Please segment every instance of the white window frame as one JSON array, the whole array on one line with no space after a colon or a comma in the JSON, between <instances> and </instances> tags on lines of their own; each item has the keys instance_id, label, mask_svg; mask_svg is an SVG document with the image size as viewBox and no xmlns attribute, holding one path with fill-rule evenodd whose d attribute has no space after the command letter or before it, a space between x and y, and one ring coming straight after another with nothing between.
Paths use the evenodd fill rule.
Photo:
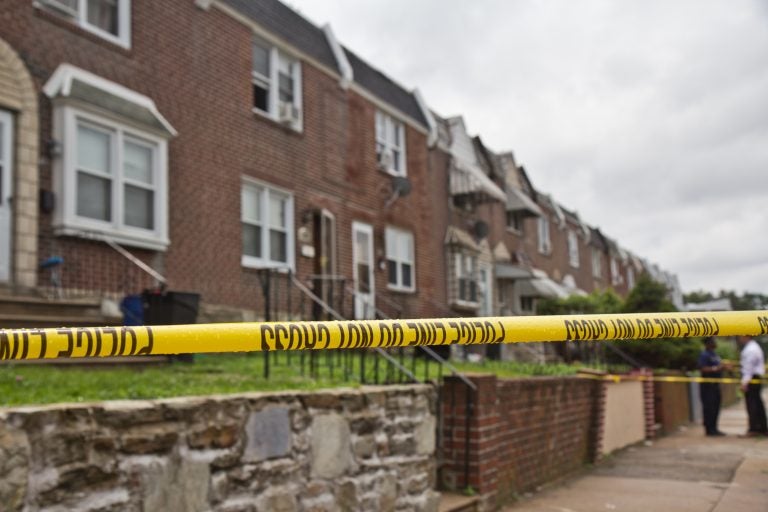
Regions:
<instances>
[{"instance_id":1,"label":"white window frame","mask_svg":"<svg viewBox=\"0 0 768 512\"><path fill-rule=\"evenodd\" d=\"M294 197L293 192L247 176L243 176L241 181L240 198L242 199L243 190L247 187L258 189L260 194L261 238L262 257L256 257L244 254L241 239L241 263L242 267L261 269L265 268L284 269L293 271L295 267L294 210ZM270 243L269 234L271 227L269 221L269 200L272 193L286 197L286 250L287 262L270 260ZM241 211L240 224L246 223L255 224L244 219L243 210L241 202Z\"/></svg>"},{"instance_id":2,"label":"white window frame","mask_svg":"<svg viewBox=\"0 0 768 512\"><path fill-rule=\"evenodd\" d=\"M475 308L479 307L480 301L479 263L477 255L467 251L458 250L454 255L455 288L456 292L455 302L457 305ZM471 300L471 297L466 299L461 297L461 280L468 282L466 289L469 296L471 296L469 283L474 283L475 293L475 301ZM470 269L468 273L466 269L466 263L469 263Z\"/></svg>"},{"instance_id":3,"label":"white window frame","mask_svg":"<svg viewBox=\"0 0 768 512\"><path fill-rule=\"evenodd\" d=\"M567 237L568 246L569 262L570 266L574 268L579 268L580 263L579 258L579 254L578 239L577 234L573 231L569 229Z\"/></svg>"},{"instance_id":4,"label":"white window frame","mask_svg":"<svg viewBox=\"0 0 768 512\"><path fill-rule=\"evenodd\" d=\"M77 0L77 8L74 10L66 6L55 0L36 0L32 3L38 7L43 6L47 9L52 10L69 18L79 27L102 38L127 49L131 49L131 0L115 0L117 3L117 12L118 20L117 24L118 32L117 36L89 23L87 14L88 0Z\"/></svg>"},{"instance_id":5,"label":"white window frame","mask_svg":"<svg viewBox=\"0 0 768 512\"><path fill-rule=\"evenodd\" d=\"M631 290L635 287L635 277L634 270L630 265L627 269L627 281L628 289Z\"/></svg>"},{"instance_id":6,"label":"white window frame","mask_svg":"<svg viewBox=\"0 0 768 512\"><path fill-rule=\"evenodd\" d=\"M279 97L279 64L282 59L289 63L293 77L293 101L291 105L299 110L296 121L286 121L287 125L296 131L301 132L303 128L302 87L302 70L301 61L296 57L280 49L273 44L254 36L252 46L257 45L267 50L269 57L269 70L270 76L264 76L253 69L253 62L251 62L251 87L259 83L265 83L268 88L268 102L266 111L252 105L252 111L256 114L266 117L277 122L281 122L280 115L281 103ZM253 90L250 98L253 103Z\"/></svg>"},{"instance_id":7,"label":"white window frame","mask_svg":"<svg viewBox=\"0 0 768 512\"><path fill-rule=\"evenodd\" d=\"M618 285L622 284L622 277L620 271L619 265L617 260L615 257L611 257L610 261L610 265L611 279L612 285Z\"/></svg>"},{"instance_id":8,"label":"white window frame","mask_svg":"<svg viewBox=\"0 0 768 512\"><path fill-rule=\"evenodd\" d=\"M536 310L536 298L532 296L519 296L519 310L521 314L526 315L530 315L535 314ZM530 305L530 308L526 307L526 306Z\"/></svg>"},{"instance_id":9,"label":"white window frame","mask_svg":"<svg viewBox=\"0 0 768 512\"><path fill-rule=\"evenodd\" d=\"M550 254L552 250L550 235L550 223L548 218L543 216L538 218L538 249L539 253L544 254Z\"/></svg>"},{"instance_id":10,"label":"white window frame","mask_svg":"<svg viewBox=\"0 0 768 512\"><path fill-rule=\"evenodd\" d=\"M407 168L406 145L405 136L406 132L404 123L391 115L377 109L375 116L376 149L377 157L377 161L381 170L393 176L407 177ZM387 167L382 164L381 158L382 152L387 150L391 152L397 149L399 157L393 161L393 167ZM390 140L390 136L397 132L397 137L400 142L399 146L395 145L394 140ZM379 144L383 147L382 151L379 150ZM384 126L382 134L381 126Z\"/></svg>"},{"instance_id":11,"label":"white window frame","mask_svg":"<svg viewBox=\"0 0 768 512\"><path fill-rule=\"evenodd\" d=\"M61 141L62 157L54 175L54 186L58 196L54 218L54 229L57 234L81 235L86 232L107 236L116 242L131 246L162 251L166 249L170 242L168 238L168 160L166 139L116 120L66 104L55 108L54 133L56 140ZM110 199L112 220L105 221L79 216L77 212L77 183L78 161L77 147L78 125L82 123L112 133L110 140L110 153L113 185ZM124 185L123 152L126 138L135 140L146 145L153 146L153 175L154 209L153 230L148 230L124 224Z\"/></svg>"},{"instance_id":12,"label":"white window frame","mask_svg":"<svg viewBox=\"0 0 768 512\"><path fill-rule=\"evenodd\" d=\"M594 278L602 278L602 252L598 249L592 247L592 272Z\"/></svg>"},{"instance_id":13,"label":"white window frame","mask_svg":"<svg viewBox=\"0 0 768 512\"><path fill-rule=\"evenodd\" d=\"M415 238L414 234L410 231L395 227L387 226L385 230L385 252L387 263L387 286L390 290L406 292L414 292L416 289ZM411 249L410 260L400 258L400 244L408 237L411 241ZM403 283L402 264L406 263L411 265L411 285L406 287ZM388 269L389 261L394 261L396 264L396 283L390 282Z\"/></svg>"}]
</instances>

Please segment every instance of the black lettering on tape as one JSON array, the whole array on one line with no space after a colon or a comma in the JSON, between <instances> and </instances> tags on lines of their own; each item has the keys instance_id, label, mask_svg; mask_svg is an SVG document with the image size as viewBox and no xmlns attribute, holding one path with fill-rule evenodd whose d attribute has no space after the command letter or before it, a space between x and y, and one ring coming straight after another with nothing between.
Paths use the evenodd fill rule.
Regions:
<instances>
[{"instance_id":1,"label":"black lettering on tape","mask_svg":"<svg viewBox=\"0 0 768 512\"><path fill-rule=\"evenodd\" d=\"M275 333L275 350L286 350L286 342L289 335L289 330L285 325L281 324L276 324L274 331Z\"/></svg>"},{"instance_id":2,"label":"black lettering on tape","mask_svg":"<svg viewBox=\"0 0 768 512\"><path fill-rule=\"evenodd\" d=\"M82 348L83 338L87 338L87 348L85 354L86 357L90 357L93 349L93 337L90 331L86 328L78 328L76 334L76 348Z\"/></svg>"},{"instance_id":3,"label":"black lettering on tape","mask_svg":"<svg viewBox=\"0 0 768 512\"><path fill-rule=\"evenodd\" d=\"M58 329L56 331L59 335L63 335L67 337L67 349L58 352L57 357L62 358L67 358L71 357L74 349L74 337L71 329Z\"/></svg>"},{"instance_id":4,"label":"black lettering on tape","mask_svg":"<svg viewBox=\"0 0 768 512\"><path fill-rule=\"evenodd\" d=\"M269 325L263 323L260 327L260 331L261 345L260 349L263 351L270 351L269 342L268 342L270 338L274 339L275 334L273 328Z\"/></svg>"},{"instance_id":5,"label":"black lettering on tape","mask_svg":"<svg viewBox=\"0 0 768 512\"><path fill-rule=\"evenodd\" d=\"M9 336L8 332L4 331L0 331L0 360L5 360L10 358L10 345Z\"/></svg>"},{"instance_id":6,"label":"black lettering on tape","mask_svg":"<svg viewBox=\"0 0 768 512\"><path fill-rule=\"evenodd\" d=\"M118 336L117 329L112 327L104 327L100 329L101 333L105 335L110 335L112 339L112 348L110 353L110 357L116 355L118 347Z\"/></svg>"},{"instance_id":7,"label":"black lettering on tape","mask_svg":"<svg viewBox=\"0 0 768 512\"><path fill-rule=\"evenodd\" d=\"M138 351L138 355L148 355L152 354L153 347L154 341L154 335L151 327L145 326L147 337L147 344L142 348Z\"/></svg>"},{"instance_id":8,"label":"black lettering on tape","mask_svg":"<svg viewBox=\"0 0 768 512\"><path fill-rule=\"evenodd\" d=\"M46 353L47 347L47 336L44 330L40 329L35 329L30 332L30 336L40 336L40 349L39 358L44 358ZM2 355L0 353L0 359L3 359Z\"/></svg>"}]
</instances>

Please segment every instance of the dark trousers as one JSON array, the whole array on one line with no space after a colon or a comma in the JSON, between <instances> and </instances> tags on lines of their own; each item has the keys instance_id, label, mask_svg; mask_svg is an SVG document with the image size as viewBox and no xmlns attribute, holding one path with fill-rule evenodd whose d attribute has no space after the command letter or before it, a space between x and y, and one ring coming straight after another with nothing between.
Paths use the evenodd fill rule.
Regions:
<instances>
[{"instance_id":1,"label":"dark trousers","mask_svg":"<svg viewBox=\"0 0 768 512\"><path fill-rule=\"evenodd\" d=\"M768 427L765 407L761 397L762 383L749 383L745 396L746 407L749 419L749 432L764 433L768 433ZM754 378L761 378L761 375L755 375Z\"/></svg>"},{"instance_id":2,"label":"dark trousers","mask_svg":"<svg viewBox=\"0 0 768 512\"><path fill-rule=\"evenodd\" d=\"M721 405L721 391L719 383L700 383L700 393L702 405L703 421L706 433L711 434L718 432L717 424Z\"/></svg>"}]
</instances>

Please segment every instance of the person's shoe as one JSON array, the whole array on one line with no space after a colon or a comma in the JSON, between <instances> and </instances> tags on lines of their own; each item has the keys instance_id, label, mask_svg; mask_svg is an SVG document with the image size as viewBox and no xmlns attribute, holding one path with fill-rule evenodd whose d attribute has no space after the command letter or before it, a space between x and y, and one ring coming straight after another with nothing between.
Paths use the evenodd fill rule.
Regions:
<instances>
[{"instance_id":1,"label":"person's shoe","mask_svg":"<svg viewBox=\"0 0 768 512\"><path fill-rule=\"evenodd\" d=\"M715 432L707 433L706 435L710 437L722 437L728 435L721 431L717 431Z\"/></svg>"},{"instance_id":2,"label":"person's shoe","mask_svg":"<svg viewBox=\"0 0 768 512\"><path fill-rule=\"evenodd\" d=\"M751 438L764 436L765 434L761 432L751 431L747 432L738 436L740 438Z\"/></svg>"}]
</instances>

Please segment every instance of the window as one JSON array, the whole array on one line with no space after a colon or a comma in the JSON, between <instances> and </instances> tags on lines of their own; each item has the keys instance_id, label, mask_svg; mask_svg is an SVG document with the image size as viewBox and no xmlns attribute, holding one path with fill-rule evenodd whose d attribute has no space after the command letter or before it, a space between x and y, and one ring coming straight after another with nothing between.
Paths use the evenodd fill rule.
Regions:
<instances>
[{"instance_id":1,"label":"window","mask_svg":"<svg viewBox=\"0 0 768 512\"><path fill-rule=\"evenodd\" d=\"M457 303L464 304L476 305L478 301L477 270L477 259L474 255L464 252L460 252L455 254L455 263L456 281L458 286L457 291Z\"/></svg>"},{"instance_id":2,"label":"window","mask_svg":"<svg viewBox=\"0 0 768 512\"><path fill-rule=\"evenodd\" d=\"M618 263L615 258L612 257L610 260L610 267L611 279L612 285L620 285L622 282L622 276L621 276Z\"/></svg>"},{"instance_id":3,"label":"window","mask_svg":"<svg viewBox=\"0 0 768 512\"><path fill-rule=\"evenodd\" d=\"M95 231L109 235L118 242L154 249L164 249L167 245L167 149L166 141L148 133L69 107L62 107L59 112L64 124L58 129L63 140L63 172L57 179L57 189L63 191L63 204L58 220L59 227L72 230Z\"/></svg>"},{"instance_id":4,"label":"window","mask_svg":"<svg viewBox=\"0 0 768 512\"><path fill-rule=\"evenodd\" d=\"M534 297L530 296L520 296L520 309L521 313L526 314L533 314L535 311L535 302Z\"/></svg>"},{"instance_id":5,"label":"window","mask_svg":"<svg viewBox=\"0 0 768 512\"><path fill-rule=\"evenodd\" d=\"M578 239L576 233L573 231L568 231L568 245L569 263L571 267L575 268L579 268L579 254Z\"/></svg>"},{"instance_id":6,"label":"window","mask_svg":"<svg viewBox=\"0 0 768 512\"><path fill-rule=\"evenodd\" d=\"M546 217L540 217L538 221L538 249L540 253L545 254L549 254L551 251L550 230L549 221Z\"/></svg>"},{"instance_id":7,"label":"window","mask_svg":"<svg viewBox=\"0 0 768 512\"><path fill-rule=\"evenodd\" d=\"M125 47L130 47L130 0L40 0L47 9L71 20L79 26L88 31L96 34L110 41Z\"/></svg>"},{"instance_id":8,"label":"window","mask_svg":"<svg viewBox=\"0 0 768 512\"><path fill-rule=\"evenodd\" d=\"M592 251L592 272L594 278L602 278L602 267L601 269L602 254L600 250L593 248Z\"/></svg>"},{"instance_id":9,"label":"window","mask_svg":"<svg viewBox=\"0 0 768 512\"><path fill-rule=\"evenodd\" d=\"M635 284L635 278L634 271L632 267L628 267L627 270L627 281L628 289L631 290L634 288Z\"/></svg>"},{"instance_id":10,"label":"window","mask_svg":"<svg viewBox=\"0 0 768 512\"><path fill-rule=\"evenodd\" d=\"M405 291L415 291L414 261L414 238L412 233L394 228L387 227L385 234L386 256L387 261L388 281L388 285L390 289Z\"/></svg>"},{"instance_id":11,"label":"window","mask_svg":"<svg viewBox=\"0 0 768 512\"><path fill-rule=\"evenodd\" d=\"M376 142L377 160L380 167L384 171L396 176L406 176L405 139L404 125L387 114L377 111L375 119L376 129Z\"/></svg>"},{"instance_id":12,"label":"window","mask_svg":"<svg viewBox=\"0 0 768 512\"><path fill-rule=\"evenodd\" d=\"M301 130L302 124L301 99L301 69L300 62L262 40L254 39L252 47L252 68L253 110L292 127L297 130Z\"/></svg>"},{"instance_id":13,"label":"window","mask_svg":"<svg viewBox=\"0 0 768 512\"><path fill-rule=\"evenodd\" d=\"M293 196L288 193L251 180L243 181L241 192L242 249L242 264L247 267L260 268L293 268Z\"/></svg>"},{"instance_id":14,"label":"window","mask_svg":"<svg viewBox=\"0 0 768 512\"><path fill-rule=\"evenodd\" d=\"M524 234L524 222L525 218L520 210L515 211L506 211L507 221L507 227L512 230L520 234Z\"/></svg>"}]
</instances>

